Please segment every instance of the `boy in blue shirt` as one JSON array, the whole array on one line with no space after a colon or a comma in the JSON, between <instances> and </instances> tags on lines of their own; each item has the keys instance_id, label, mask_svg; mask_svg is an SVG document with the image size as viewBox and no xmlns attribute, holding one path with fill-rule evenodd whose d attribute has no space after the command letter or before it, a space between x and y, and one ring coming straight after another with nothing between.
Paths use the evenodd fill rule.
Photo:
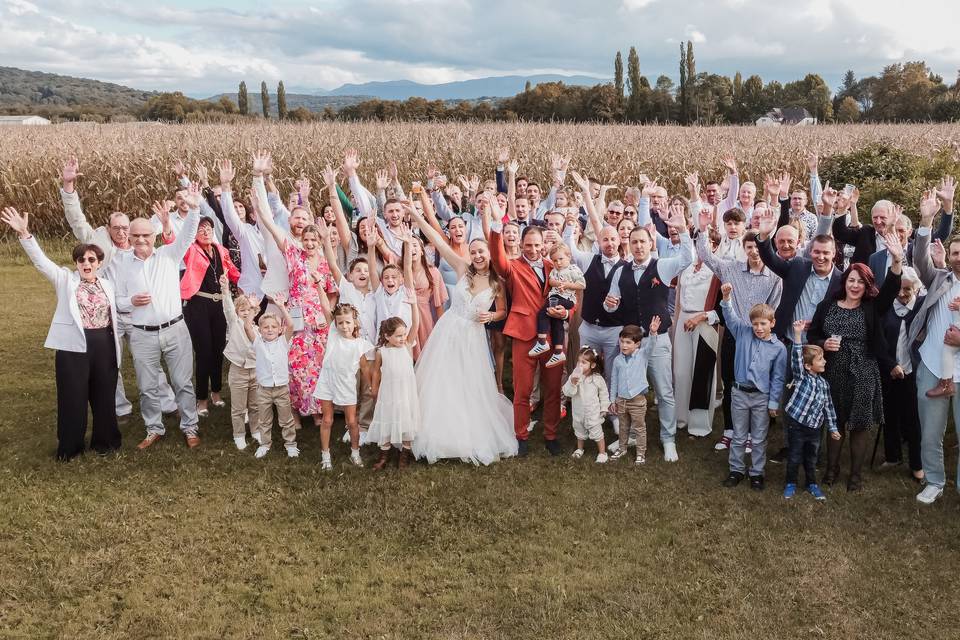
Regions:
<instances>
[{"instance_id":1,"label":"boy in blue shirt","mask_svg":"<svg viewBox=\"0 0 960 640\"><path fill-rule=\"evenodd\" d=\"M821 347L813 345L803 345L802 336L806 322L797 320L793 325L794 333L794 343L791 361L794 384L793 393L785 408L787 420L788 454L784 498L789 499L794 496L797 488L798 471L801 461L804 467L807 491L819 502L827 499L817 484L815 467L821 439L821 426L825 425L834 441L841 438L837 425L837 419L829 385L821 375L825 369L825 357Z\"/></svg>"},{"instance_id":2,"label":"boy in blue shirt","mask_svg":"<svg viewBox=\"0 0 960 640\"><path fill-rule=\"evenodd\" d=\"M777 415L786 377L787 355L785 347L772 332L775 322L775 311L768 304L755 304L750 311L749 324L740 319L731 301L732 284L726 283L720 288L723 296L721 304L728 331L732 331L736 344L734 363L734 377L731 404L734 431L729 454L729 474L722 484L727 487L734 487L745 477L745 449L748 436L752 442L750 477L751 489L763 491L766 443L770 418Z\"/></svg>"},{"instance_id":3,"label":"boy in blue shirt","mask_svg":"<svg viewBox=\"0 0 960 640\"><path fill-rule=\"evenodd\" d=\"M610 393L612 403L609 408L609 413L619 417L619 447L610 457L613 461L626 455L630 436L636 439L636 465L645 464L646 440L646 426L645 422L646 404L646 394L649 389L647 370L650 354L655 344L661 321L659 316L652 316L649 326L649 337L643 341L643 329L635 325L626 325L619 334L620 353L614 358L612 367Z\"/></svg>"}]
</instances>

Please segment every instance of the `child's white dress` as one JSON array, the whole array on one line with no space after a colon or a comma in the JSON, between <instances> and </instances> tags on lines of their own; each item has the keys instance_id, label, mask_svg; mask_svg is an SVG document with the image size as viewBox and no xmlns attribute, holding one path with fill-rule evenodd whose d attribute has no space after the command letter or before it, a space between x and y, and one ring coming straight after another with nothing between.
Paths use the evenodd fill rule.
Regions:
<instances>
[{"instance_id":1,"label":"child's white dress","mask_svg":"<svg viewBox=\"0 0 960 640\"><path fill-rule=\"evenodd\" d=\"M408 347L394 347L384 346L379 349L381 360L381 381L373 418L369 428L368 441L378 443L381 447L390 444L400 446L402 442L409 442L413 440L419 427L420 413L416 378L412 356Z\"/></svg>"},{"instance_id":2,"label":"child's white dress","mask_svg":"<svg viewBox=\"0 0 960 640\"><path fill-rule=\"evenodd\" d=\"M340 335L335 326L329 332L321 370L313 396L320 400L328 400L339 406L351 406L357 404L357 373L360 366L360 358L368 351L373 350L373 345L364 338L346 338Z\"/></svg>"}]
</instances>

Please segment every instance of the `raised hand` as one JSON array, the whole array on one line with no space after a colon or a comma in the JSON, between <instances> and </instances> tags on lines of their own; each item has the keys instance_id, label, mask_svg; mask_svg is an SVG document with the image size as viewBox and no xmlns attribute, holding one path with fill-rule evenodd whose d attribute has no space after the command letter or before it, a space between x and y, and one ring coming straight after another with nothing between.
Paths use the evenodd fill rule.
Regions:
<instances>
[{"instance_id":1,"label":"raised hand","mask_svg":"<svg viewBox=\"0 0 960 640\"><path fill-rule=\"evenodd\" d=\"M929 248L929 253L933 265L937 268L945 268L946 251L941 240L937 239L930 243Z\"/></svg>"},{"instance_id":2,"label":"raised hand","mask_svg":"<svg viewBox=\"0 0 960 640\"><path fill-rule=\"evenodd\" d=\"M697 172L693 172L686 175L684 179L684 182L687 187L690 194L692 195L699 194L699 176Z\"/></svg>"},{"instance_id":3,"label":"raised hand","mask_svg":"<svg viewBox=\"0 0 960 640\"><path fill-rule=\"evenodd\" d=\"M322 177L330 192L332 198L335 191L336 181L337 175L337 171L332 168L331 165L327 164L322 172Z\"/></svg>"},{"instance_id":4,"label":"raised hand","mask_svg":"<svg viewBox=\"0 0 960 640\"><path fill-rule=\"evenodd\" d=\"M892 208L892 215L889 224L889 228L893 229L898 219L903 215L904 207L898 204L893 203Z\"/></svg>"},{"instance_id":5,"label":"raised hand","mask_svg":"<svg viewBox=\"0 0 960 640\"><path fill-rule=\"evenodd\" d=\"M209 187L208 176L208 171L205 165L199 162L197 162L194 170L198 177L200 184L204 187Z\"/></svg>"},{"instance_id":6,"label":"raised hand","mask_svg":"<svg viewBox=\"0 0 960 640\"><path fill-rule=\"evenodd\" d=\"M198 209L201 201L201 196L199 186L197 183L191 183L187 190L187 195L185 200L190 209Z\"/></svg>"},{"instance_id":7,"label":"raised hand","mask_svg":"<svg viewBox=\"0 0 960 640\"><path fill-rule=\"evenodd\" d=\"M729 300L732 293L733 287L731 283L727 282L722 284L720 289L722 296L723 300Z\"/></svg>"},{"instance_id":8,"label":"raised hand","mask_svg":"<svg viewBox=\"0 0 960 640\"><path fill-rule=\"evenodd\" d=\"M432 181L436 178L439 173L437 167L431 164L427 166L426 171L425 177L427 181Z\"/></svg>"},{"instance_id":9,"label":"raised hand","mask_svg":"<svg viewBox=\"0 0 960 640\"><path fill-rule=\"evenodd\" d=\"M902 263L904 255L904 250L899 238L894 232L884 233L882 236L886 245L888 255L892 258L894 263Z\"/></svg>"},{"instance_id":10,"label":"raised hand","mask_svg":"<svg viewBox=\"0 0 960 640\"><path fill-rule=\"evenodd\" d=\"M474 193L478 193L480 186L480 179L478 175L474 174L470 176L468 185L469 187L469 192Z\"/></svg>"},{"instance_id":11,"label":"raised hand","mask_svg":"<svg viewBox=\"0 0 960 640\"><path fill-rule=\"evenodd\" d=\"M218 282L220 286L222 291L227 291L229 288L229 281L225 273L219 277Z\"/></svg>"},{"instance_id":12,"label":"raised hand","mask_svg":"<svg viewBox=\"0 0 960 640\"><path fill-rule=\"evenodd\" d=\"M21 215L14 207L5 207L0 214L0 219L19 235L20 238L25 238L30 235L28 225L29 212L25 212Z\"/></svg>"},{"instance_id":13,"label":"raised hand","mask_svg":"<svg viewBox=\"0 0 960 640\"><path fill-rule=\"evenodd\" d=\"M726 154L721 158L721 162L727 169L730 174L737 174L737 166L735 158L732 154Z\"/></svg>"},{"instance_id":14,"label":"raised hand","mask_svg":"<svg viewBox=\"0 0 960 640\"><path fill-rule=\"evenodd\" d=\"M653 316L650 322L649 327L649 333L652 335L656 335L658 332L661 325L661 319L659 315Z\"/></svg>"},{"instance_id":15,"label":"raised hand","mask_svg":"<svg viewBox=\"0 0 960 640\"><path fill-rule=\"evenodd\" d=\"M520 164L518 160L515 157L514 159L510 159L507 165L507 170L509 175L513 176L518 172Z\"/></svg>"},{"instance_id":16,"label":"raised hand","mask_svg":"<svg viewBox=\"0 0 960 640\"><path fill-rule=\"evenodd\" d=\"M185 164L181 159L177 159L173 165L172 169L177 177L186 177L188 174L187 168Z\"/></svg>"},{"instance_id":17,"label":"raised hand","mask_svg":"<svg viewBox=\"0 0 960 640\"><path fill-rule=\"evenodd\" d=\"M650 180L645 176L641 176L642 182L644 185L641 193L643 197L650 197L654 195L656 191L658 186L656 182Z\"/></svg>"},{"instance_id":18,"label":"raised hand","mask_svg":"<svg viewBox=\"0 0 960 640\"><path fill-rule=\"evenodd\" d=\"M705 231L714 223L715 219L714 207L709 205L703 204L700 208L698 215L698 227L701 232Z\"/></svg>"},{"instance_id":19,"label":"raised hand","mask_svg":"<svg viewBox=\"0 0 960 640\"><path fill-rule=\"evenodd\" d=\"M72 187L78 177L82 175L79 170L79 165L77 157L70 157L64 164L61 174L62 183L66 186L69 185Z\"/></svg>"},{"instance_id":20,"label":"raised hand","mask_svg":"<svg viewBox=\"0 0 960 640\"><path fill-rule=\"evenodd\" d=\"M585 178L580 174L576 171L571 171L570 174L573 180L580 190L586 193L589 193L589 180ZM510 162L516 162L515 160Z\"/></svg>"},{"instance_id":21,"label":"raised hand","mask_svg":"<svg viewBox=\"0 0 960 640\"><path fill-rule=\"evenodd\" d=\"M231 160L227 159L225 160L221 160L218 165L221 188L224 190L229 190L232 182L235 177L236 173L233 167Z\"/></svg>"},{"instance_id":22,"label":"raised hand","mask_svg":"<svg viewBox=\"0 0 960 640\"><path fill-rule=\"evenodd\" d=\"M510 160L510 156L509 149L505 147L502 147L497 150L497 166L503 166Z\"/></svg>"},{"instance_id":23,"label":"raised hand","mask_svg":"<svg viewBox=\"0 0 960 640\"><path fill-rule=\"evenodd\" d=\"M360 159L357 149L349 148L344 152L343 170L348 177L355 175L360 164Z\"/></svg>"},{"instance_id":24,"label":"raised hand","mask_svg":"<svg viewBox=\"0 0 960 640\"><path fill-rule=\"evenodd\" d=\"M386 170L378 170L375 175L375 183L377 191L384 191L391 183L391 182Z\"/></svg>"},{"instance_id":25,"label":"raised hand","mask_svg":"<svg viewBox=\"0 0 960 640\"><path fill-rule=\"evenodd\" d=\"M300 178L295 182L295 186L300 196L300 200L304 203L307 203L311 192L311 186L309 178L305 174L301 174Z\"/></svg>"},{"instance_id":26,"label":"raised hand","mask_svg":"<svg viewBox=\"0 0 960 640\"><path fill-rule=\"evenodd\" d=\"M954 198L956 186L956 181L952 176L948 175L942 178L936 190L936 195L944 204L944 208L947 212L952 211L952 206Z\"/></svg>"},{"instance_id":27,"label":"raised hand","mask_svg":"<svg viewBox=\"0 0 960 640\"><path fill-rule=\"evenodd\" d=\"M766 207L759 216L759 221L758 230L762 239L767 239L773 234L776 229L776 225L777 221L771 208Z\"/></svg>"},{"instance_id":28,"label":"raised hand","mask_svg":"<svg viewBox=\"0 0 960 640\"><path fill-rule=\"evenodd\" d=\"M837 200L838 192L829 185L829 180L824 186L821 196L821 201L826 209L828 208L832 210Z\"/></svg>"},{"instance_id":29,"label":"raised hand","mask_svg":"<svg viewBox=\"0 0 960 640\"><path fill-rule=\"evenodd\" d=\"M398 182L398 169L396 161L391 160L388 165L387 169L389 177L392 183Z\"/></svg>"},{"instance_id":30,"label":"raised hand","mask_svg":"<svg viewBox=\"0 0 960 640\"><path fill-rule=\"evenodd\" d=\"M806 322L802 320L797 320L792 323L795 338L794 343L800 345L801 341L802 334L806 327Z\"/></svg>"},{"instance_id":31,"label":"raised hand","mask_svg":"<svg viewBox=\"0 0 960 640\"><path fill-rule=\"evenodd\" d=\"M686 231L687 224L683 212L678 210L671 210L669 216L666 221L668 227L676 228L681 233Z\"/></svg>"},{"instance_id":32,"label":"raised hand","mask_svg":"<svg viewBox=\"0 0 960 640\"><path fill-rule=\"evenodd\" d=\"M779 194L780 186L779 180L775 175L767 174L764 178L764 192L771 197L773 197Z\"/></svg>"},{"instance_id":33,"label":"raised hand","mask_svg":"<svg viewBox=\"0 0 960 640\"><path fill-rule=\"evenodd\" d=\"M818 173L818 155L814 152L808 152L806 156L806 163L808 167L810 174L814 174L814 175Z\"/></svg>"},{"instance_id":34,"label":"raised hand","mask_svg":"<svg viewBox=\"0 0 960 640\"><path fill-rule=\"evenodd\" d=\"M921 200L919 211L920 223L923 226L930 226L939 208L935 190L925 190Z\"/></svg>"},{"instance_id":35,"label":"raised hand","mask_svg":"<svg viewBox=\"0 0 960 640\"><path fill-rule=\"evenodd\" d=\"M269 175L272 171L272 160L270 154L263 150L259 150L252 155L252 170L254 176L260 176Z\"/></svg>"},{"instance_id":36,"label":"raised hand","mask_svg":"<svg viewBox=\"0 0 960 640\"><path fill-rule=\"evenodd\" d=\"M780 176L778 181L779 185L779 193L781 197L789 195L790 188L792 181L791 175L787 172L783 172Z\"/></svg>"},{"instance_id":37,"label":"raised hand","mask_svg":"<svg viewBox=\"0 0 960 640\"><path fill-rule=\"evenodd\" d=\"M151 207L151 209L164 228L165 228L169 220L171 209L167 201L161 202L155 200Z\"/></svg>"}]
</instances>

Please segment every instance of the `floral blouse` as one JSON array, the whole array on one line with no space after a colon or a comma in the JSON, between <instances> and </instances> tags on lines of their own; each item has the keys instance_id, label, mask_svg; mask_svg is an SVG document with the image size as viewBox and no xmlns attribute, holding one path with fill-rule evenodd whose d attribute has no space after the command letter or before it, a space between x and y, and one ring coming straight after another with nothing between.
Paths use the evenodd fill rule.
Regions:
<instances>
[{"instance_id":1,"label":"floral blouse","mask_svg":"<svg viewBox=\"0 0 960 640\"><path fill-rule=\"evenodd\" d=\"M109 327L111 323L111 315L110 302L99 281L90 282L80 281L77 290L77 298L83 329L99 329Z\"/></svg>"}]
</instances>

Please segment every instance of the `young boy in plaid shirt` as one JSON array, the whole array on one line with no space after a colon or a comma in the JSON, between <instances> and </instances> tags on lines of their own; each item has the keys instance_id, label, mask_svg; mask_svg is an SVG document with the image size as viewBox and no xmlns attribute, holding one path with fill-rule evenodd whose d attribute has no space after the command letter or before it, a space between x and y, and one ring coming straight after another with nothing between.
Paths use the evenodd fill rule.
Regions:
<instances>
[{"instance_id":1,"label":"young boy in plaid shirt","mask_svg":"<svg viewBox=\"0 0 960 640\"><path fill-rule=\"evenodd\" d=\"M787 422L788 452L784 498L790 500L796 493L799 466L802 462L805 471L806 489L816 500L821 501L827 499L817 484L815 467L821 438L821 428L825 424L832 438L838 441L841 437L837 427L837 419L828 382L821 375L825 368L825 357L821 348L814 345L802 345L802 335L805 323L801 320L793 323L794 335L794 344L790 358L794 382L793 392L786 406Z\"/></svg>"}]
</instances>

